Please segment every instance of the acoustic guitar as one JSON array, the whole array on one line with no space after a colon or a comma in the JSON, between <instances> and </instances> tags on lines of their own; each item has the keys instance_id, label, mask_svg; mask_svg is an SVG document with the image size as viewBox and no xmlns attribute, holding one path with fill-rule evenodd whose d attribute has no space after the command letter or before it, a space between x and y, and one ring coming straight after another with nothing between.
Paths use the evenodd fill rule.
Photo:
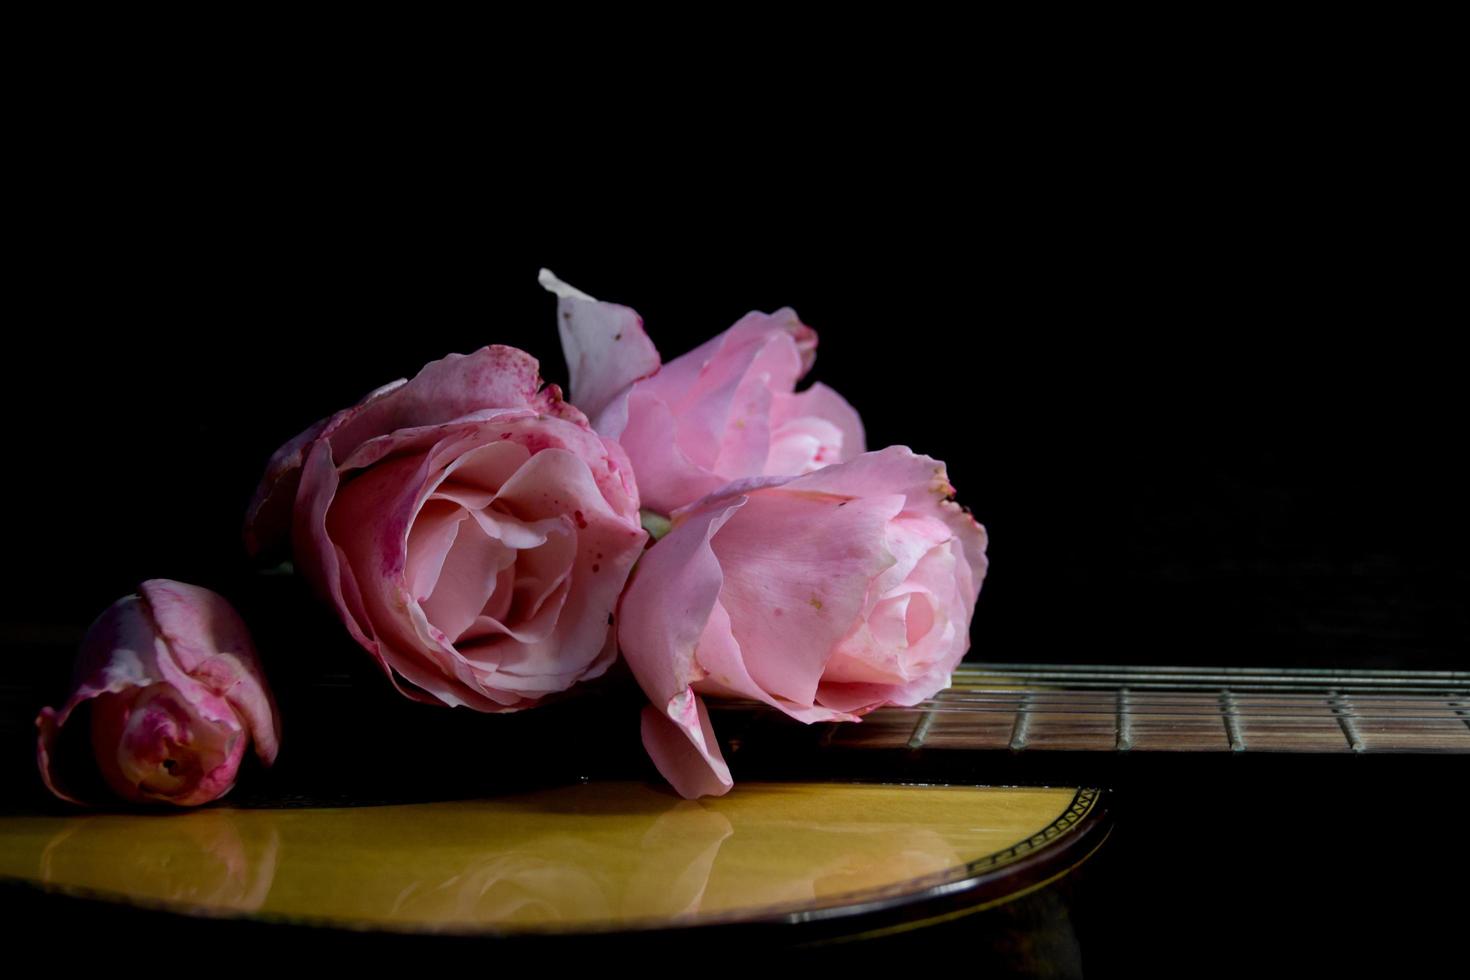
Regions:
<instances>
[{"instance_id":1,"label":"acoustic guitar","mask_svg":"<svg viewBox=\"0 0 1470 980\"><path fill-rule=\"evenodd\" d=\"M1175 778L1169 766L1251 758L1288 760L1298 773L1324 759L1381 756L1444 758L1470 754L1470 673L995 665L968 665L945 692L916 707L880 709L860 724L801 726L759 705L717 705L715 721L738 784L727 797L685 802L655 783L610 770L588 778L474 798L350 805L283 797L240 800L181 814L18 812L0 817L0 881L13 909L28 909L38 926L61 917L100 930L163 929L176 938L252 929L297 935L473 942L520 950L653 942L767 944L813 948L898 937L921 943L1064 886L1110 838L1115 796ZM1040 943L1005 962L1047 963L1065 975L1081 962L1075 935Z\"/></svg>"}]
</instances>

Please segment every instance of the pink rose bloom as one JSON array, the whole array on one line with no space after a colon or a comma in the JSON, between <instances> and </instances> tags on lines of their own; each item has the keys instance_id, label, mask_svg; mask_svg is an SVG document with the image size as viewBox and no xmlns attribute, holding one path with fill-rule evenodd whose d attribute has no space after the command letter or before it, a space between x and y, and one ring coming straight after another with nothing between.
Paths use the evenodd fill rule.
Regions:
<instances>
[{"instance_id":1,"label":"pink rose bloom","mask_svg":"<svg viewBox=\"0 0 1470 980\"><path fill-rule=\"evenodd\" d=\"M856 457L864 451L863 427L856 411L835 391L819 383L797 394L794 386L812 368L818 336L787 307L769 315L753 312L696 349L663 365L636 312L626 307L597 301L541 270L541 285L558 296L558 326L569 369L571 397L591 418L598 433L621 442L637 472L643 506L665 515L743 477L766 475L797 475Z\"/></svg>"},{"instance_id":2,"label":"pink rose bloom","mask_svg":"<svg viewBox=\"0 0 1470 980\"><path fill-rule=\"evenodd\" d=\"M275 453L251 508L246 535L252 551L266 547L290 526L296 564L331 601L353 637L375 657L399 690L413 699L487 711L516 710L604 672L616 656L611 624L620 591L647 538L638 518L639 497L627 459L615 442L600 437L554 385L542 388L536 360L515 348L493 346L430 363L414 379L377 390L359 404L311 427Z\"/></svg>"},{"instance_id":3,"label":"pink rose bloom","mask_svg":"<svg viewBox=\"0 0 1470 980\"><path fill-rule=\"evenodd\" d=\"M660 771L685 797L724 793L733 785L700 696L735 697L764 702L803 722L850 721L882 705L914 705L947 686L951 672L969 647L969 627L987 565L985 530L956 503L943 464L902 447L893 447L795 478L757 478L735 483L673 514L673 529L647 552L622 601L618 633L625 657L652 704L643 711L643 742Z\"/></svg>"},{"instance_id":4,"label":"pink rose bloom","mask_svg":"<svg viewBox=\"0 0 1470 980\"><path fill-rule=\"evenodd\" d=\"M96 765L109 787L125 800L194 806L214 800L231 790L247 744L253 739L257 755L268 766L275 760L279 743L279 721L248 633L236 612L221 596L199 587L162 579L143 582L139 593L120 600L101 615L84 637L76 669L77 686L60 711L44 707L37 719L39 768L47 787L61 799L82 802L71 790L76 760L60 761L58 736L69 717L83 703L91 700L91 733Z\"/></svg>"}]
</instances>

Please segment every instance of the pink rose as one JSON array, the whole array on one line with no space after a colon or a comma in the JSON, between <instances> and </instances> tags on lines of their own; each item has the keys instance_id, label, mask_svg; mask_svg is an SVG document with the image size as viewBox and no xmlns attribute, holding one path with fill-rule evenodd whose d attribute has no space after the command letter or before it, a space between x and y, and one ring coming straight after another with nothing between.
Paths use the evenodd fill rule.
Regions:
<instances>
[{"instance_id":1,"label":"pink rose","mask_svg":"<svg viewBox=\"0 0 1470 980\"><path fill-rule=\"evenodd\" d=\"M797 475L856 457L864 451L863 427L856 411L833 390L819 383L798 394L793 390L814 362L817 337L788 307L770 315L753 312L700 347L663 365L639 318L630 308L597 301L541 270L541 285L558 296L558 326L568 365L572 398L592 418L598 433L621 442L637 473L644 506L664 515L713 492L732 480L759 475Z\"/></svg>"},{"instance_id":2,"label":"pink rose","mask_svg":"<svg viewBox=\"0 0 1470 980\"><path fill-rule=\"evenodd\" d=\"M128 801L199 805L222 796L231 789L247 743L253 739L257 755L267 766L275 760L279 742L279 722L246 627L223 597L196 586L161 579L144 582L139 593L120 600L101 615L84 637L76 669L77 687L59 712L47 706L37 719L39 768L48 788L60 798L82 803L73 792L79 773L72 758L62 763L60 732L68 718L83 703L91 700L91 735L96 764L109 788Z\"/></svg>"},{"instance_id":3,"label":"pink rose","mask_svg":"<svg viewBox=\"0 0 1470 980\"><path fill-rule=\"evenodd\" d=\"M638 519L638 494L628 461L616 443L598 436L553 385L542 388L536 360L514 348L493 346L430 363L414 379L379 389L359 404L312 427L276 452L251 508L246 538L253 551L268 546L290 523L296 564L329 599L355 639L374 656L400 691L417 700L491 711L516 710L604 672L616 656L611 624L620 591L647 538Z\"/></svg>"},{"instance_id":4,"label":"pink rose","mask_svg":"<svg viewBox=\"0 0 1470 980\"><path fill-rule=\"evenodd\" d=\"M643 742L661 772L686 797L725 793L732 784L700 695L746 698L766 703L803 722L852 720L884 704L914 705L948 685L950 673L969 647L969 627L987 565L985 530L956 503L943 464L902 447L893 447L794 478L756 478L735 483L673 514L673 529L647 552L620 605L619 640L629 665L652 703L643 714Z\"/></svg>"}]
</instances>

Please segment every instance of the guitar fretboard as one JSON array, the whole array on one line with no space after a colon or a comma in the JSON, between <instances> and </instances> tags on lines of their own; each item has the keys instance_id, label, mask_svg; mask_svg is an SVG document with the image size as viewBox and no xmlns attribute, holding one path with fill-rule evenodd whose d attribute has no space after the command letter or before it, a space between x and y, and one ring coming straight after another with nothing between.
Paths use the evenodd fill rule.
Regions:
<instances>
[{"instance_id":1,"label":"guitar fretboard","mask_svg":"<svg viewBox=\"0 0 1470 980\"><path fill-rule=\"evenodd\" d=\"M989 664L962 667L949 689L913 708L883 708L868 715L861 724L832 725L824 738L834 747L894 749L1129 752L1470 753L1470 672L1415 672L1115 667Z\"/></svg>"}]
</instances>

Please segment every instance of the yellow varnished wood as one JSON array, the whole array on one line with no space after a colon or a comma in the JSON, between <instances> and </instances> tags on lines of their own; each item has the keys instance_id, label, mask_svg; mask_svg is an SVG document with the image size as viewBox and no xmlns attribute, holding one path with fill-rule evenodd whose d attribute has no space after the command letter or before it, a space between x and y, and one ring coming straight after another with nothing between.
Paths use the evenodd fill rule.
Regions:
<instances>
[{"instance_id":1,"label":"yellow varnished wood","mask_svg":"<svg viewBox=\"0 0 1470 980\"><path fill-rule=\"evenodd\" d=\"M591 783L479 801L330 809L214 809L180 814L116 814L0 818L0 877L182 910L250 914L357 926L413 929L498 930L619 927L754 916L794 907L827 908L984 860L1054 825L1073 802L1076 790L816 784L743 784L724 798L692 802L640 783Z\"/></svg>"}]
</instances>

